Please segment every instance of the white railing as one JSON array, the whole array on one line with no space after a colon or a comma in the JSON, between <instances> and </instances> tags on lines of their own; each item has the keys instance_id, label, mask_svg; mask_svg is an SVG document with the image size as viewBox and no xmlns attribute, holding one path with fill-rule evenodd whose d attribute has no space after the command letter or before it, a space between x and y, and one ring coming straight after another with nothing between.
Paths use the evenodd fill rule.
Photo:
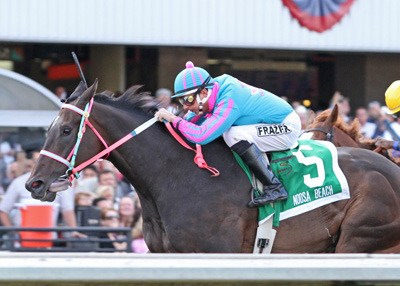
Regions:
<instances>
[{"instance_id":1,"label":"white railing","mask_svg":"<svg viewBox=\"0 0 400 286\"><path fill-rule=\"evenodd\" d=\"M371 255L365 254L343 255L339 254L321 255L282 255L274 254L270 255L204 254L142 254L60 253L20 253L2 252L0 256L0 284L4 286L6 282L15 281L46 282L46 285L56 285L57 281L81 282L94 281L109 282L115 285L129 281L133 284L146 282L163 283L185 283L202 282L202 284L220 282L241 282L245 283L260 282L271 283L280 281L303 282L351 281L358 282L369 282L368 285L380 282L391 282L400 283L400 255Z\"/></svg>"}]
</instances>

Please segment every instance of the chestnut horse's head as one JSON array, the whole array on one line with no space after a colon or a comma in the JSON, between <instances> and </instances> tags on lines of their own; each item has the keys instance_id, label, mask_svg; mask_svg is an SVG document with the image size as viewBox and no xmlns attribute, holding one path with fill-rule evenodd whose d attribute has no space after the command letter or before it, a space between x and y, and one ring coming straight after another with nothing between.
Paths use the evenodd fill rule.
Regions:
<instances>
[{"instance_id":1,"label":"chestnut horse's head","mask_svg":"<svg viewBox=\"0 0 400 286\"><path fill-rule=\"evenodd\" d=\"M312 133L311 139L331 141L337 147L343 146L348 147L360 147L360 141L362 137L360 130L360 126L358 120L354 120L351 124L346 124L342 118L339 114L337 105L336 104L332 110L328 109L319 114L303 133L313 132Z\"/></svg>"}]
</instances>

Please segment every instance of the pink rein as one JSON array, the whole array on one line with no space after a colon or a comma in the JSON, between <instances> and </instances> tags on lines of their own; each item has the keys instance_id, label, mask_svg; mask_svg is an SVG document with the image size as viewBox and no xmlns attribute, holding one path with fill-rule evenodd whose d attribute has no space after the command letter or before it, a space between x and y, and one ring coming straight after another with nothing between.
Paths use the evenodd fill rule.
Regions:
<instances>
[{"instance_id":1,"label":"pink rein","mask_svg":"<svg viewBox=\"0 0 400 286\"><path fill-rule=\"evenodd\" d=\"M196 154L194 158L194 161L196 165L200 168L206 169L212 173L212 177L217 176L219 176L220 173L216 168L208 166L206 162L202 153L201 145L197 144L196 145L196 149L195 149L191 147L178 135L169 122L165 124L168 130L175 139L184 147L195 152Z\"/></svg>"}]
</instances>

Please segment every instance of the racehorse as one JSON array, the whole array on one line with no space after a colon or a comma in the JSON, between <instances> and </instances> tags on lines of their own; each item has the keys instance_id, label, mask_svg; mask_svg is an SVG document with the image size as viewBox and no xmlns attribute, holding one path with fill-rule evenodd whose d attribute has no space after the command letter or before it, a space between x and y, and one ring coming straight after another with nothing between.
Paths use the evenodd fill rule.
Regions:
<instances>
[{"instance_id":1,"label":"racehorse","mask_svg":"<svg viewBox=\"0 0 400 286\"><path fill-rule=\"evenodd\" d=\"M332 142L337 147L350 147L361 148L371 150L375 150L376 148L375 143L377 139L368 139L363 136L360 130L360 124L356 118L351 124L347 124L339 114L337 104L331 109L333 110L328 109L319 114L308 126L304 133L310 133L310 138L318 140L326 140ZM392 156L392 154L386 150L381 150L378 152L398 165L400 164L399 160Z\"/></svg>"},{"instance_id":2,"label":"racehorse","mask_svg":"<svg viewBox=\"0 0 400 286\"><path fill-rule=\"evenodd\" d=\"M213 177L206 171L195 166L192 161L193 153L179 145L168 132L163 123L157 122L108 154L107 160L111 161L136 189L142 205L145 241L151 252L173 252L250 253L253 249L257 224L257 209L246 207L250 197L251 183L222 139L203 146L204 157L210 164L220 170L220 176ZM339 163L348 180L351 197L281 221L272 250L273 253L325 253L329 252L346 253L400 253L400 174L398 167L376 153L362 149L339 148ZM76 161L78 165L96 155L109 145L114 143L151 118L157 106L152 97L135 87L130 88L120 97L114 98L102 93L96 95L97 81L87 89L81 83L67 101L70 108L62 108L49 129L43 151L57 155L58 160L44 155L40 156L25 186L35 199L53 199L48 194L52 184L65 174L69 163L64 164L75 145L79 127L84 114L97 132L87 128L77 152ZM92 109L81 112L93 98ZM98 138L104 138L104 143Z\"/></svg>"}]
</instances>

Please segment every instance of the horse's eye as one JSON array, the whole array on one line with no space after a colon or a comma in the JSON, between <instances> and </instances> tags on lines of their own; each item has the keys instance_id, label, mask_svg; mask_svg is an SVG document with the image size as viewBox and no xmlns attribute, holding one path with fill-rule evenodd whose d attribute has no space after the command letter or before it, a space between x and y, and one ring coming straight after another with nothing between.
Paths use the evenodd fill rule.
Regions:
<instances>
[{"instance_id":1,"label":"horse's eye","mask_svg":"<svg viewBox=\"0 0 400 286\"><path fill-rule=\"evenodd\" d=\"M62 130L63 135L65 135L66 136L71 134L72 128L68 127L64 127Z\"/></svg>"}]
</instances>

